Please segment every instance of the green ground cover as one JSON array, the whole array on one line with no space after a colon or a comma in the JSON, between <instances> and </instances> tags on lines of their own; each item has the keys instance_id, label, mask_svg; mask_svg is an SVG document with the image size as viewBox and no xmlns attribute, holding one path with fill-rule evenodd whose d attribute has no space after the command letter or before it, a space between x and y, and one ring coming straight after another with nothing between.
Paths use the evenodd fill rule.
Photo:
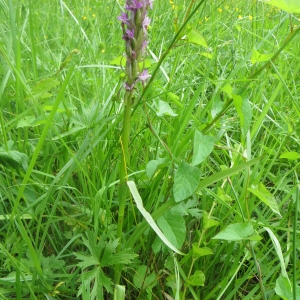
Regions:
<instances>
[{"instance_id":1,"label":"green ground cover","mask_svg":"<svg viewBox=\"0 0 300 300\"><path fill-rule=\"evenodd\" d=\"M300 14L292 14L258 1L215 1L155 0L150 16L148 55L145 64L153 76L148 85L136 89L132 108L128 159L124 175L129 182L120 186L120 164L124 160L123 145L120 141L123 126L124 45L120 23L117 19L125 1L109 0L56 1L0 0L0 263L0 299L196 299L200 300L231 299L300 299L299 229L298 218L300 191L300 89L299 85L300 55ZM120 233L117 226L121 191L125 196L125 213Z\"/></svg>"}]
</instances>

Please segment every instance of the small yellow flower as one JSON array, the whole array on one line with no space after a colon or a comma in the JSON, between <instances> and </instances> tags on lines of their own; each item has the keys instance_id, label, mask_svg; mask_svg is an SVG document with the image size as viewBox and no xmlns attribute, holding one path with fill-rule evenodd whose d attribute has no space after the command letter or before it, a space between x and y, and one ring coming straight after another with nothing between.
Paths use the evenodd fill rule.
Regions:
<instances>
[{"instance_id":1,"label":"small yellow flower","mask_svg":"<svg viewBox=\"0 0 300 300\"><path fill-rule=\"evenodd\" d=\"M222 8L218 8L218 10L221 14L222 11Z\"/></svg>"},{"instance_id":2,"label":"small yellow flower","mask_svg":"<svg viewBox=\"0 0 300 300\"><path fill-rule=\"evenodd\" d=\"M248 17L251 22L253 19L253 18L250 14Z\"/></svg>"},{"instance_id":3,"label":"small yellow flower","mask_svg":"<svg viewBox=\"0 0 300 300\"><path fill-rule=\"evenodd\" d=\"M105 51L105 49L104 49L100 52L104 53Z\"/></svg>"},{"instance_id":4,"label":"small yellow flower","mask_svg":"<svg viewBox=\"0 0 300 300\"><path fill-rule=\"evenodd\" d=\"M239 10L238 6L235 10L238 12Z\"/></svg>"},{"instance_id":5,"label":"small yellow flower","mask_svg":"<svg viewBox=\"0 0 300 300\"><path fill-rule=\"evenodd\" d=\"M205 21L208 21L209 19L210 18L205 16Z\"/></svg>"},{"instance_id":6,"label":"small yellow flower","mask_svg":"<svg viewBox=\"0 0 300 300\"><path fill-rule=\"evenodd\" d=\"M238 15L238 19L242 19L242 15Z\"/></svg>"},{"instance_id":7,"label":"small yellow flower","mask_svg":"<svg viewBox=\"0 0 300 300\"><path fill-rule=\"evenodd\" d=\"M174 2L170 0L169 2L172 6L174 3Z\"/></svg>"},{"instance_id":8,"label":"small yellow flower","mask_svg":"<svg viewBox=\"0 0 300 300\"><path fill-rule=\"evenodd\" d=\"M95 18L97 16L95 14L91 14L93 15L91 16Z\"/></svg>"},{"instance_id":9,"label":"small yellow flower","mask_svg":"<svg viewBox=\"0 0 300 300\"><path fill-rule=\"evenodd\" d=\"M86 16L83 16L82 19L85 20L87 19Z\"/></svg>"}]
</instances>

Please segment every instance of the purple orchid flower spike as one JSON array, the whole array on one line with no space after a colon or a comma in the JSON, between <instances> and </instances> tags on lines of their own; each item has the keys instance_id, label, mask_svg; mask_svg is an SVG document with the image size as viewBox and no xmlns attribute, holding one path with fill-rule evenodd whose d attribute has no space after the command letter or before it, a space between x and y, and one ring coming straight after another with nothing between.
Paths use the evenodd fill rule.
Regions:
<instances>
[{"instance_id":1,"label":"purple orchid flower spike","mask_svg":"<svg viewBox=\"0 0 300 300\"><path fill-rule=\"evenodd\" d=\"M148 41L148 28L151 21L147 14L149 9L153 7L153 0L126 0L125 8L125 12L123 12L117 18L121 21L123 33L123 40L125 41L126 57L126 64L125 71L127 75L127 79L124 86L127 93L133 93L136 83L141 82L143 86L151 76L146 69L140 69L140 63L144 61L147 54L146 48Z\"/></svg>"}]
</instances>

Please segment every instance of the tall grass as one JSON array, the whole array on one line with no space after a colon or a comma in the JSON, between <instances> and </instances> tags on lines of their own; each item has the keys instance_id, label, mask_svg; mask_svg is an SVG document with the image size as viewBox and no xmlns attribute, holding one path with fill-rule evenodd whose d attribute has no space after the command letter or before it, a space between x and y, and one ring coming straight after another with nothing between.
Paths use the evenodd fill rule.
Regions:
<instances>
[{"instance_id":1,"label":"tall grass","mask_svg":"<svg viewBox=\"0 0 300 300\"><path fill-rule=\"evenodd\" d=\"M147 63L152 77L147 86L136 95L136 103L131 112L130 143L130 164L126 164L128 180L134 181L145 210L150 213L168 241L186 255L175 254L157 235L136 206L136 194L131 194L124 184L127 193L121 240L117 234L119 183L119 166L124 156L120 142L124 107L122 102L124 74L121 57L124 51L121 29L117 18L125 1L28 1L0 0L0 100L0 225L0 299L9 299L146 299L297 299L299 295L299 173L300 133L299 80L299 17L255 1L154 1ZM121 271L119 281L114 278L115 271Z\"/></svg>"}]
</instances>

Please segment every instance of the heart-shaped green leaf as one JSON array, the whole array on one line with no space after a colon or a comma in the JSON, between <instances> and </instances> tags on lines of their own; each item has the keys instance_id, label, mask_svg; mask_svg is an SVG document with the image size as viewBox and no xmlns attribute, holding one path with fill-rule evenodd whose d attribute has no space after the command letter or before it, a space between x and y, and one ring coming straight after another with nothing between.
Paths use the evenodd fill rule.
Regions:
<instances>
[{"instance_id":1,"label":"heart-shaped green leaf","mask_svg":"<svg viewBox=\"0 0 300 300\"><path fill-rule=\"evenodd\" d=\"M190 166L189 164L184 161L182 161L178 167L175 174L174 179L174 186L173 190L174 196L176 202L179 202L185 199L193 194L196 190L199 183L200 177L201 174L199 169L195 167Z\"/></svg>"}]
</instances>

